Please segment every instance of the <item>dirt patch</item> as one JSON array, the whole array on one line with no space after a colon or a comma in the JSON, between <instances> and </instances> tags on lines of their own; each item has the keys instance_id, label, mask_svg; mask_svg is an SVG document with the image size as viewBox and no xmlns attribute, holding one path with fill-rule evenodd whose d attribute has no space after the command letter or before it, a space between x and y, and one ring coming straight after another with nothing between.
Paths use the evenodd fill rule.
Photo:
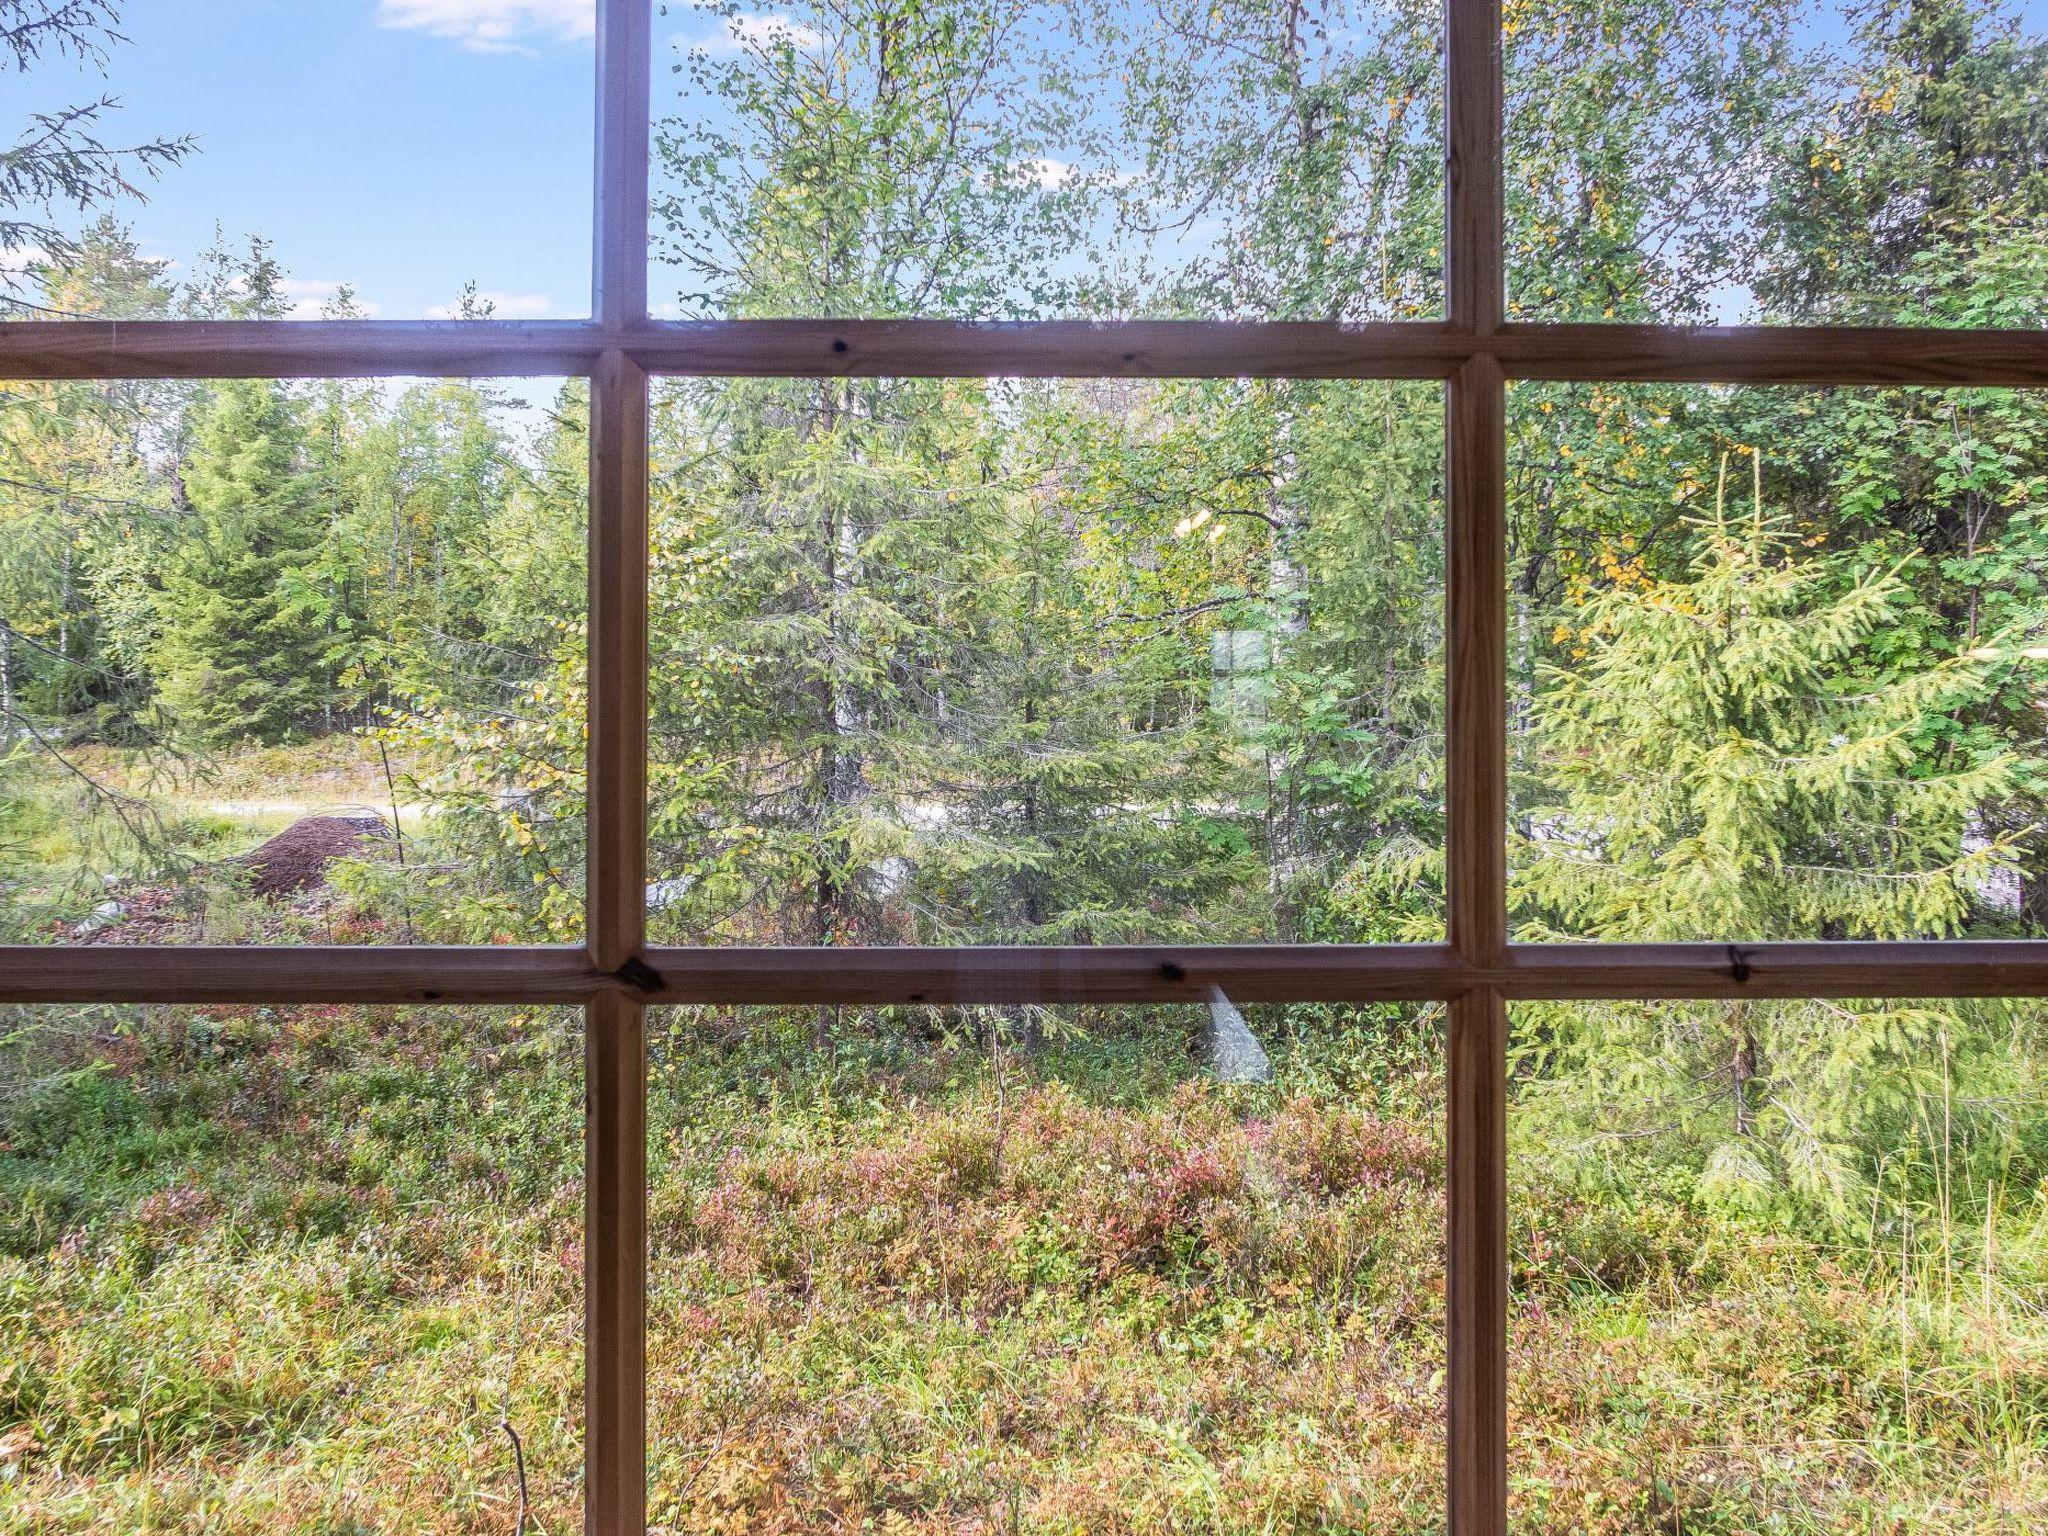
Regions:
<instances>
[{"instance_id":1,"label":"dirt patch","mask_svg":"<svg viewBox=\"0 0 2048 1536\"><path fill-rule=\"evenodd\" d=\"M250 853L228 863L251 872L250 890L271 899L310 890L325 883L327 868L337 859L355 856L369 848L390 842L392 834L386 821L380 816L365 813L339 816L314 816L301 819Z\"/></svg>"}]
</instances>

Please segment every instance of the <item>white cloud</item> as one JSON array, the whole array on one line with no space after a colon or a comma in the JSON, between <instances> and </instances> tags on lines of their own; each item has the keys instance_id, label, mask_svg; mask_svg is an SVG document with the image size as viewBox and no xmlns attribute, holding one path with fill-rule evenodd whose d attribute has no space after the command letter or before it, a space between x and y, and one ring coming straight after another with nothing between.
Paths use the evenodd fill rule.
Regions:
<instances>
[{"instance_id":1,"label":"white cloud","mask_svg":"<svg viewBox=\"0 0 2048 1536\"><path fill-rule=\"evenodd\" d=\"M49 260L49 252L42 246L0 246L0 267L11 269L23 269L43 264Z\"/></svg>"},{"instance_id":2,"label":"white cloud","mask_svg":"<svg viewBox=\"0 0 2048 1536\"><path fill-rule=\"evenodd\" d=\"M494 291L480 291L474 296L478 306L488 306L493 319L510 320L544 318L552 312L551 296L543 294L523 294ZM460 318L460 305L441 305L428 308L427 318L441 320Z\"/></svg>"},{"instance_id":3,"label":"white cloud","mask_svg":"<svg viewBox=\"0 0 2048 1536\"><path fill-rule=\"evenodd\" d=\"M720 30L707 40L692 45L692 51L704 54L731 54L750 49L764 49L785 43L798 50L810 50L819 47L825 41L821 33L782 14L744 15L726 17Z\"/></svg>"},{"instance_id":4,"label":"white cloud","mask_svg":"<svg viewBox=\"0 0 2048 1536\"><path fill-rule=\"evenodd\" d=\"M419 31L458 42L463 47L482 52L527 52L532 41L568 42L592 38L595 28L595 0L379 0L376 23L389 29Z\"/></svg>"},{"instance_id":5,"label":"white cloud","mask_svg":"<svg viewBox=\"0 0 2048 1536\"><path fill-rule=\"evenodd\" d=\"M1018 162L1007 174L1011 184L1025 184L1052 191L1084 181L1094 186L1123 188L1135 185L1139 179L1132 173L1110 171L1088 170L1054 157L1039 157Z\"/></svg>"},{"instance_id":6,"label":"white cloud","mask_svg":"<svg viewBox=\"0 0 2048 1536\"><path fill-rule=\"evenodd\" d=\"M281 295L293 301L288 311L288 319L323 319L323 312L337 297L344 284L338 281L299 279L285 279L277 285ZM351 297L356 311L361 318L376 318L380 312L380 306L356 294Z\"/></svg>"},{"instance_id":7,"label":"white cloud","mask_svg":"<svg viewBox=\"0 0 2048 1536\"><path fill-rule=\"evenodd\" d=\"M1056 189L1073 181L1078 173L1075 167L1068 163L1052 157L1045 157L1025 162L1019 168L1025 180L1045 189Z\"/></svg>"}]
</instances>

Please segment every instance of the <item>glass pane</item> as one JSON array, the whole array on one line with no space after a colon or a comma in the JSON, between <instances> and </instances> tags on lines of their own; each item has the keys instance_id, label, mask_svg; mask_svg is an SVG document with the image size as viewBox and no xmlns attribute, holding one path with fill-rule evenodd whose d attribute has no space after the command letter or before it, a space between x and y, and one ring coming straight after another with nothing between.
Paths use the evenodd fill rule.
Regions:
<instances>
[{"instance_id":1,"label":"glass pane","mask_svg":"<svg viewBox=\"0 0 2048 1536\"><path fill-rule=\"evenodd\" d=\"M651 1018L651 1523L678 1530L815 1529L837 1524L915 1531L1306 1531L1441 1532L1443 1521L1442 1043L1437 1008L1178 1009L663 1010Z\"/></svg>"},{"instance_id":2,"label":"glass pane","mask_svg":"<svg viewBox=\"0 0 2048 1536\"><path fill-rule=\"evenodd\" d=\"M2048 1010L2038 1001L1528 1004L1511 1010L1516 1069L1509 1121L1512 1278L1510 1412L1511 1527L1520 1532L2015 1533L2036 1528L2048 1497L2042 1414L2044 1173L2048 1173Z\"/></svg>"},{"instance_id":3,"label":"glass pane","mask_svg":"<svg viewBox=\"0 0 2048 1536\"><path fill-rule=\"evenodd\" d=\"M1522 937L1714 941L2044 936L2048 928L2048 745L2040 711L2048 670L2048 396L2004 390L1815 390L1516 385L1511 403L1513 813L1511 891Z\"/></svg>"},{"instance_id":4,"label":"glass pane","mask_svg":"<svg viewBox=\"0 0 2048 1536\"><path fill-rule=\"evenodd\" d=\"M1265 0L942 0L813 0L768 12L707 0L661 7L655 65L655 195L651 287L659 314L688 316L1205 317L1381 319L1441 313L1443 155L1439 7L1416 0L1324 0L1280 6Z\"/></svg>"},{"instance_id":5,"label":"glass pane","mask_svg":"<svg viewBox=\"0 0 2048 1536\"><path fill-rule=\"evenodd\" d=\"M581 930L582 731L554 705L583 686L585 386L478 381L0 384L0 933L8 942L189 943L509 942L571 937Z\"/></svg>"},{"instance_id":6,"label":"glass pane","mask_svg":"<svg viewBox=\"0 0 2048 1536\"><path fill-rule=\"evenodd\" d=\"M1507 3L1509 263L1513 315L1540 319L1893 324L2030 328L2048 324L2048 182L2048 7L2039 0L1656 0L1625 6Z\"/></svg>"},{"instance_id":7,"label":"glass pane","mask_svg":"<svg viewBox=\"0 0 2048 1536\"><path fill-rule=\"evenodd\" d=\"M0 1522L12 1530L563 1531L578 1527L581 1477L581 1059L578 1015L568 1011L78 1007L0 1010L0 1405Z\"/></svg>"},{"instance_id":8,"label":"glass pane","mask_svg":"<svg viewBox=\"0 0 2048 1536\"><path fill-rule=\"evenodd\" d=\"M660 940L693 943L1056 943L1407 940L1441 935L1441 400L1436 385L893 381L677 381L659 395L654 488L651 923Z\"/></svg>"},{"instance_id":9,"label":"glass pane","mask_svg":"<svg viewBox=\"0 0 2048 1536\"><path fill-rule=\"evenodd\" d=\"M457 317L489 312L506 319L588 315L594 96L590 0L281 0L225 5L213 0L51 3L14 3L0 37L0 67L12 77L0 131L0 271L0 311L151 317ZM140 269L109 274L107 248L130 241Z\"/></svg>"}]
</instances>

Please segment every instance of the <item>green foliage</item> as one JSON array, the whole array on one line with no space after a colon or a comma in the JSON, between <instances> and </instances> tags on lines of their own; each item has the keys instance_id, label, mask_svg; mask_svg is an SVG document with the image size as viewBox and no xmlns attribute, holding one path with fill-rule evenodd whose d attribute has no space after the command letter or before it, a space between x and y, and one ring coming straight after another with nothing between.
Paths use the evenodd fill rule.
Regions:
<instances>
[{"instance_id":1,"label":"green foliage","mask_svg":"<svg viewBox=\"0 0 2048 1536\"><path fill-rule=\"evenodd\" d=\"M1808 321L2039 326L2048 315L2048 276L2024 254L2038 247L2048 215L2048 42L2026 31L2027 19L1993 0L1867 0L1850 11L1857 30L1852 53L1828 69L1818 111L1787 118L1779 131L1765 220L1769 262L1758 292L1773 313ZM1985 310L1987 267L1998 271L1996 309Z\"/></svg>"},{"instance_id":2,"label":"green foliage","mask_svg":"<svg viewBox=\"0 0 2048 1536\"><path fill-rule=\"evenodd\" d=\"M650 922L670 942L1428 941L1443 933L1443 462L1436 386L1341 381L868 379L664 383L651 421ZM1395 1010L1297 1007L1255 1018L1281 1069L1270 1088L1204 1086L1183 1018L1027 1010L684 1018L654 1044L658 1520L677 1529L1422 1530L1437 1524L1439 1093L1434 1023ZM0 394L0 882L10 939L64 936L117 891L116 939L574 940L583 929L587 390L526 402L502 385L16 383ZM2048 404L2019 390L1786 391L1525 384L1510 396L1515 917L1527 938L1730 941L2048 933L2048 746L2043 737ZM369 1014L215 1010L0 1044L0 1502L0 1530L118 1521L346 1529L507 1518L503 1412L564 1468L576 1354L566 1321L521 1361L530 1305L574 1317L576 1055L548 1032L456 1014L444 1036ZM1517 1403L1530 1520L1572 1531L1982 1529L2040 1503L2043 1024L2031 1004L1761 1002L1535 1005L1515 1014ZM749 315L1431 317L1441 306L1440 16L1424 5L823 0L765 18L720 5L723 45L685 53L658 142L657 242L694 313ZM2009 11L1970 0L1867 5L1827 48L1788 0L1506 7L1511 305L1519 315L2038 326L2045 261L2043 46ZM179 285L116 224L92 221L33 274L43 308L112 317L277 318L286 274L265 241L216 242ZM406 853L369 846L291 902L258 899L229 857L282 824L236 806L309 796L397 810ZM551 1529L574 1522L568 1478L545 1496Z\"/></svg>"},{"instance_id":3,"label":"green foliage","mask_svg":"<svg viewBox=\"0 0 2048 1536\"><path fill-rule=\"evenodd\" d=\"M1946 738L1939 725L1988 689L1981 669L1959 656L1940 661L1888 645L1912 589L1898 567L1811 551L1759 503L1749 518L1720 511L1694 525L1691 568L1679 576L1620 584L1580 610L1582 665L1551 669L1531 725L1558 798L1531 813L1539 834L1518 844L1523 896L1535 920L1552 930L1649 941L1719 932L1743 938L1888 937L1956 931L1968 917L1974 893L2014 855L2008 839L1965 849L1969 812L2011 788L2013 763Z\"/></svg>"},{"instance_id":4,"label":"green foliage","mask_svg":"<svg viewBox=\"0 0 2048 1536\"><path fill-rule=\"evenodd\" d=\"M322 550L327 530L302 474L303 424L281 387L256 380L216 384L194 415L192 449L183 471L191 525L167 548L154 604L151 661L166 702L208 744L219 745L244 736L275 742L335 703L336 664L329 638L337 617L324 590L302 578Z\"/></svg>"},{"instance_id":5,"label":"green foliage","mask_svg":"<svg viewBox=\"0 0 2048 1536\"><path fill-rule=\"evenodd\" d=\"M1734 168L1756 164L1786 122L1801 121L1815 67L1793 45L1803 7L1795 0L1634 0L1628 5L1510 2L1505 6L1510 306L1513 313L1551 319L1690 321L1709 316L1727 284L1743 282L1754 268L1762 187Z\"/></svg>"},{"instance_id":6,"label":"green foliage","mask_svg":"<svg viewBox=\"0 0 2048 1536\"><path fill-rule=\"evenodd\" d=\"M1280 1075L1255 1089L1202 1082L1179 1010L1091 1011L1030 1056L985 1048L985 1019L906 1009L847 1015L821 1051L807 1017L773 1010L656 1012L650 1019L650 1335L653 1510L691 1536L853 1518L921 1534L1011 1509L1023 1529L1427 1531L1441 1526L1441 1022L1410 1008L1259 1014ZM34 1178L69 1180L77 1204L0 1261L1 1529L64 1530L193 1519L290 1531L495 1528L517 1492L505 1421L521 1436L534 1512L552 1528L574 1523L578 1494L580 1048L564 1021L506 1009L16 1011L9 1037L43 1075L99 1057L118 1062L121 1129L0 1149L10 1212ZM1916 1530L2018 1536L2040 1492L2043 1215L2023 1148L1966 1145L1971 1114L1914 1113L1875 1192L1884 1221L1816 1243L1776 1210L1735 1210L1673 1167L1665 1143L1622 1134L1602 1093L1561 1079L1513 1105L1512 1405L1528 1499L1554 1526L1624 1536L1681 1507L1688 1529L1851 1533L1906 1519ZM2001 1025L2038 1046L2042 1010L2025 1004Z\"/></svg>"},{"instance_id":7,"label":"green foliage","mask_svg":"<svg viewBox=\"0 0 2048 1536\"><path fill-rule=\"evenodd\" d=\"M69 218L123 195L139 196L142 185L183 161L195 147L189 138L153 138L138 142L109 144L104 137L120 107L116 96L104 93L32 114L0 139L0 260L0 304L38 308L21 297L26 266L66 266L86 252L91 241L72 238ZM120 12L113 0L0 0L0 70L24 74L40 68L74 68L79 75L105 74L112 55L126 40L119 31Z\"/></svg>"},{"instance_id":8,"label":"green foliage","mask_svg":"<svg viewBox=\"0 0 2048 1536\"><path fill-rule=\"evenodd\" d=\"M2014 837L1968 837L1975 808L2001 802L2016 786L2016 761L1953 727L1993 686L1980 663L1901 642L1912 584L1903 566L1817 551L1764 509L1760 458L1750 515L1727 511L1724 488L1713 515L1692 521L1688 567L1664 578L1633 572L1581 609L1571 641L1585 656L1574 669L1553 668L1533 710L1532 743L1555 797L1530 804L1512 853L1524 933L1644 941L1672 939L1892 938L1959 931L1986 886L2018 856ZM1839 1218L1855 1212L1902 1118L1958 1050L1974 1058L1995 1038L1975 1016L1901 1005L1739 1003L1673 1008L1636 1004L1548 1009L1530 1060L1560 1081L1591 1080L1698 1146L1702 1193L1741 1204L1785 1188Z\"/></svg>"}]
</instances>

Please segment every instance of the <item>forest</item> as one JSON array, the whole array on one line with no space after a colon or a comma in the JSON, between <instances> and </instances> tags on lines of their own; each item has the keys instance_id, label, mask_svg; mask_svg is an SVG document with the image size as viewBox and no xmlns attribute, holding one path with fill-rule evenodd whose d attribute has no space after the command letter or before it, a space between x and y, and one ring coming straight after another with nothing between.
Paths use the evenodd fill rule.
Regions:
<instances>
[{"instance_id":1,"label":"forest","mask_svg":"<svg viewBox=\"0 0 2048 1536\"><path fill-rule=\"evenodd\" d=\"M1444 396L1433 381L658 379L652 437L649 927L656 943L829 945L1416 942L1443 936ZM1443 1015L1434 1004L1244 1008L1269 1070L1228 1081L1196 1009L663 1009L651 1045L650 1526L666 1532L1429 1532L1443 1529ZM0 383L0 943L530 943L582 936L588 397L577 379ZM577 1016L536 1009L82 1007L0 1009L0 1531L568 1532L579 1522L581 1063ZM2048 937L2048 400L2023 390L1516 384L1509 393L1511 914L1519 938L1612 941ZM1511 1015L1512 1518L1525 1533L2023 1533L2048 1527L2048 1006L1958 1001L1517 1004ZM719 2L732 47L680 49L656 74L653 286L672 315L1428 319L1442 314L1441 7L1399 0L810 0L764 16ZM1507 0L1509 285L1515 319L2048 327L2048 14L2022 0ZM293 253L256 229L169 260L115 210L122 195L169 196L202 146L115 138L92 101L57 116L0 111L0 306L11 319L281 318ZM0 66L88 59L117 93L127 45L106 0L0 0ZM450 323L492 314L474 283Z\"/></svg>"}]
</instances>

